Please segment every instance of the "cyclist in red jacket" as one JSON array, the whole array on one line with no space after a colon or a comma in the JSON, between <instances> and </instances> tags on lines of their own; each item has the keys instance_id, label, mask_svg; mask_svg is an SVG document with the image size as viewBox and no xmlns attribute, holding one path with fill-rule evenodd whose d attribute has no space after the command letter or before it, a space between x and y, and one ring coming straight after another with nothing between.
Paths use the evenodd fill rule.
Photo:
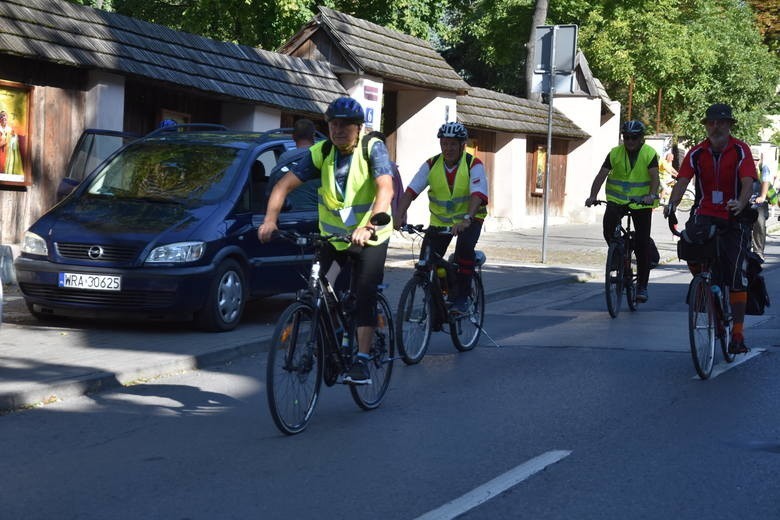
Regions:
<instances>
[{"instance_id":1,"label":"cyclist in red jacket","mask_svg":"<svg viewBox=\"0 0 780 520\"><path fill-rule=\"evenodd\" d=\"M730 288L730 302L734 317L734 325L729 345L730 353L745 353L749 350L745 344L743 331L747 298L746 257L751 238L752 223L755 219L755 211L749 208L750 199L757 176L749 145L731 136L731 128L736 123L730 106L725 104L712 104L701 121L707 131L707 138L688 151L679 169L678 181L670 196L670 204L663 210L666 217L673 213L691 179L696 178L697 192L700 196L694 215L708 217L724 232L721 239L720 260L726 282Z\"/></svg>"}]
</instances>

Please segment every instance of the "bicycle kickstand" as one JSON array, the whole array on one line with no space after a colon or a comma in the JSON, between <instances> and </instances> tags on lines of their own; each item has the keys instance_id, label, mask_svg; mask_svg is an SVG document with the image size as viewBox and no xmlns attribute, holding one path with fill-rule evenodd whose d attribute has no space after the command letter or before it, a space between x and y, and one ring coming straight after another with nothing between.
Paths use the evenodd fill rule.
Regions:
<instances>
[{"instance_id":1,"label":"bicycle kickstand","mask_svg":"<svg viewBox=\"0 0 780 520\"><path fill-rule=\"evenodd\" d=\"M482 327L480 327L481 332L485 334L485 335L496 348L502 348L492 337L486 330L483 325Z\"/></svg>"}]
</instances>

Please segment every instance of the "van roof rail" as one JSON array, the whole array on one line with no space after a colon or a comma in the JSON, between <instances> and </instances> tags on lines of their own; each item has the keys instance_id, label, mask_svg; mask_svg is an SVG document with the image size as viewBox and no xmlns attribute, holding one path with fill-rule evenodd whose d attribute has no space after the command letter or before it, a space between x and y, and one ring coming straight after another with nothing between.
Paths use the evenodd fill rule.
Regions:
<instances>
[{"instance_id":1,"label":"van roof rail","mask_svg":"<svg viewBox=\"0 0 780 520\"><path fill-rule=\"evenodd\" d=\"M171 132L199 130L208 130L227 131L228 129L224 125L207 123L185 123L181 124L178 124L161 127L154 130L144 136L145 137L151 137Z\"/></svg>"}]
</instances>

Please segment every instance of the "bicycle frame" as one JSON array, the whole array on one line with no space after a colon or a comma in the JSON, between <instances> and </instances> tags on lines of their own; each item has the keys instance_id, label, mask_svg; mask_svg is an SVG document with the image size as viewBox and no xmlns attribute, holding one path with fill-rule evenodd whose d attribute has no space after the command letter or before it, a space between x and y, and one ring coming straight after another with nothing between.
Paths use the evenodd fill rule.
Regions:
<instances>
[{"instance_id":1,"label":"bicycle frame","mask_svg":"<svg viewBox=\"0 0 780 520\"><path fill-rule=\"evenodd\" d=\"M441 330L442 325L448 322L445 295L438 272L439 267L445 269L446 273L446 279L449 284L454 282L457 265L448 261L432 249L431 244L428 242L415 265L415 275L426 277L430 285L436 311L433 322L434 330ZM430 228L426 229L424 233L421 229L413 228L408 228L412 231L424 237L429 233L434 233L445 234L450 233L449 228L440 228L442 229Z\"/></svg>"},{"instance_id":2,"label":"bicycle frame","mask_svg":"<svg viewBox=\"0 0 780 520\"><path fill-rule=\"evenodd\" d=\"M721 231L717 231L711 240L715 240L715 256L705 262L698 264L701 268L700 272L695 275L704 278L709 286L718 288L719 297L714 299L717 303L716 312L724 327L729 328L733 318L731 312L729 295L730 291L729 285L723 281L723 276L720 263L720 237Z\"/></svg>"},{"instance_id":3,"label":"bicycle frame","mask_svg":"<svg viewBox=\"0 0 780 520\"><path fill-rule=\"evenodd\" d=\"M689 270L694 271L690 266L695 264L700 268L694 275L688 287L686 298L689 308L689 336L692 356L695 369L701 379L709 379L714 359L714 343L719 341L724 360L729 363L736 357L728 349L733 319L730 303L730 288L722 279L720 256L720 230L716 230L715 234L709 239L714 240L715 251L713 255L702 262L689 262ZM669 215L669 228L672 233L684 240L681 233L676 230L676 217ZM699 320L702 315L710 316L699 325ZM706 305L702 306L701 294L705 295Z\"/></svg>"},{"instance_id":4,"label":"bicycle frame","mask_svg":"<svg viewBox=\"0 0 780 520\"><path fill-rule=\"evenodd\" d=\"M622 213L616 224L609 242L605 275L605 294L607 301L607 308L611 317L615 318L619 314L621 298L624 292L630 310L634 312L637 308L636 292L637 292L638 269L633 269L631 264L635 241L635 233L632 229L633 212L629 204L619 205L602 200L596 200L595 204L608 204L619 207ZM617 256L619 269L611 265L616 262L613 255ZM641 199L630 199L634 203L642 204Z\"/></svg>"},{"instance_id":5,"label":"bicycle frame","mask_svg":"<svg viewBox=\"0 0 780 520\"><path fill-rule=\"evenodd\" d=\"M323 322L325 334L324 342L325 382L327 386L332 386L336 381L336 376L350 368L356 346L354 340L354 321L352 315L346 311L340 303L352 296L352 286L340 299L336 294L330 282L326 277L321 275L321 266L318 248L311 266L307 289L298 293L296 300L305 303L309 303L314 309L312 322L317 323ZM348 339L348 348L342 348L342 340L345 333ZM316 338L312 336L307 344L316 345ZM317 328L313 327L311 332L313 336L317 334Z\"/></svg>"},{"instance_id":6,"label":"bicycle frame","mask_svg":"<svg viewBox=\"0 0 780 520\"><path fill-rule=\"evenodd\" d=\"M635 238L634 232L631 228L633 218L632 209L626 206L624 215L622 216L613 233L613 240L620 241L622 246L622 257L625 264L624 273L626 277L624 284L627 289L635 284L637 277L637 273L630 269L631 253L634 249L633 245ZM625 226L622 224L624 219L627 221ZM630 272L631 279L627 279Z\"/></svg>"}]
</instances>

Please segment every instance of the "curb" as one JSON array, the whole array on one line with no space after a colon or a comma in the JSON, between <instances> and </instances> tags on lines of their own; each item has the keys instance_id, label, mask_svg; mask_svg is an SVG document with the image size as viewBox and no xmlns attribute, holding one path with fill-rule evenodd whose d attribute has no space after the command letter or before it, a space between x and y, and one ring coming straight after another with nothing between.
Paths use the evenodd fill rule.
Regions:
<instances>
[{"instance_id":1,"label":"curb","mask_svg":"<svg viewBox=\"0 0 780 520\"><path fill-rule=\"evenodd\" d=\"M119 372L96 372L30 390L0 394L0 415L19 410L42 406L68 398L81 396L119 387L132 386L141 382L180 373L226 364L234 360L268 351L273 332L250 341L200 354L157 363L153 365ZM555 279L516 287L500 289L486 293L486 303L495 302L525 294L545 288L590 280L593 276L584 272L561 276Z\"/></svg>"},{"instance_id":2,"label":"curb","mask_svg":"<svg viewBox=\"0 0 780 520\"><path fill-rule=\"evenodd\" d=\"M63 400L65 398L82 396L113 388L132 386L141 382L180 373L226 364L233 360L266 351L271 338L271 334L254 341L182 358L157 363L149 366L118 372L95 372L72 379L43 386L42 388L0 395L0 415L18 410L35 407Z\"/></svg>"}]
</instances>

